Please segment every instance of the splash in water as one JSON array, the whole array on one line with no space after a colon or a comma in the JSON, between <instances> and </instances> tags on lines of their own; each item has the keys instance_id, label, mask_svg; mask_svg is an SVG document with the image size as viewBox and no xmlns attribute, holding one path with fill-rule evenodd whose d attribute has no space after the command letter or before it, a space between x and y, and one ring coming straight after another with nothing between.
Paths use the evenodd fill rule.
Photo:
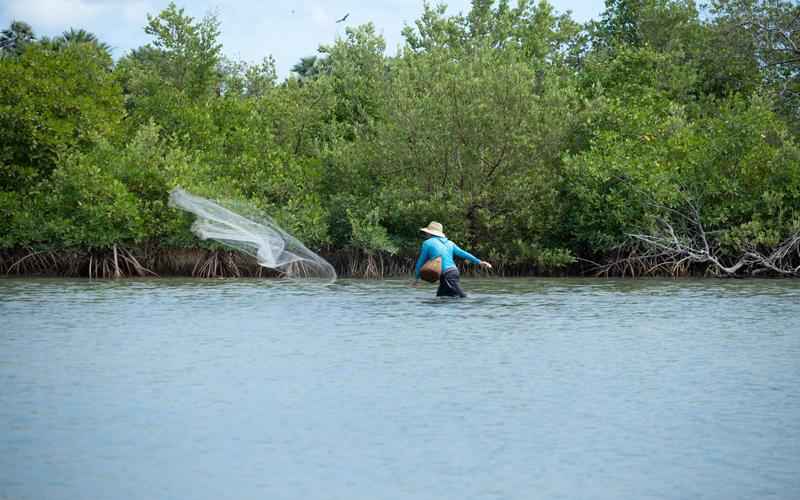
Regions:
<instances>
[{"instance_id":1,"label":"splash in water","mask_svg":"<svg viewBox=\"0 0 800 500\"><path fill-rule=\"evenodd\" d=\"M191 229L198 237L217 241L256 258L261 266L282 272L288 278L324 280L331 283L336 280L336 272L328 262L307 248L297 239L284 230L268 216L261 214L255 214L251 208L244 205L225 204L232 208L227 208L216 202L191 194L180 188L175 188L170 194L170 204L198 216Z\"/></svg>"}]
</instances>

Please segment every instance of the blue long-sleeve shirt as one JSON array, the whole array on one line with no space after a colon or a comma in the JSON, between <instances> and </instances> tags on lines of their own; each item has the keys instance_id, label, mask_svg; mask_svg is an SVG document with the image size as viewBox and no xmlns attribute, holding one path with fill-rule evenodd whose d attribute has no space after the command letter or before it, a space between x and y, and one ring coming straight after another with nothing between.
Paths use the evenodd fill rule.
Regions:
<instances>
[{"instance_id":1,"label":"blue long-sleeve shirt","mask_svg":"<svg viewBox=\"0 0 800 500\"><path fill-rule=\"evenodd\" d=\"M459 248L456 244L444 237L430 237L422 243L419 257L416 264L415 273L416 278L420 279L420 271L422 267L427 261L438 257L442 257L442 272L456 267L454 260L454 255L461 258L476 264L480 263L480 260L471 254Z\"/></svg>"}]
</instances>

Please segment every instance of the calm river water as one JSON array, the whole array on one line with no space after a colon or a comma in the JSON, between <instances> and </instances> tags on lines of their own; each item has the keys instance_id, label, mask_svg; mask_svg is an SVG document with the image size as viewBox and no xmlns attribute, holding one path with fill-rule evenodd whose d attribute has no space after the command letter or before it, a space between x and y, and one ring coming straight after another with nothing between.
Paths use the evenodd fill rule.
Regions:
<instances>
[{"instance_id":1,"label":"calm river water","mask_svg":"<svg viewBox=\"0 0 800 500\"><path fill-rule=\"evenodd\" d=\"M433 299L433 288L411 289L402 281L341 281L326 287L252 280L163 280L139 281L0 280L0 499L344 499L800 499L800 281L464 280L467 300Z\"/></svg>"}]
</instances>

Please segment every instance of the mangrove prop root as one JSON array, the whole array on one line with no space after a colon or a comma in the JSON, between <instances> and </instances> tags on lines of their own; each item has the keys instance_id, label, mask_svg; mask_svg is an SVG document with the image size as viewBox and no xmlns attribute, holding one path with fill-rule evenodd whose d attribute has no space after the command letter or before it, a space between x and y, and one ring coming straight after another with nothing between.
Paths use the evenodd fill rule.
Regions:
<instances>
[{"instance_id":1,"label":"mangrove prop root","mask_svg":"<svg viewBox=\"0 0 800 500\"><path fill-rule=\"evenodd\" d=\"M42 256L48 252L41 251L37 252L27 248L28 253L11 264L5 274L25 274L32 273L47 267L48 263Z\"/></svg>"},{"instance_id":2,"label":"mangrove prop root","mask_svg":"<svg viewBox=\"0 0 800 500\"><path fill-rule=\"evenodd\" d=\"M657 234L631 235L628 241L608 254L594 259L578 258L578 263L572 268L546 272L530 264L499 264L490 275L498 277L588 275L603 277L626 277L659 276L683 277L691 275L720 276L787 276L800 277L800 233L791 236L775 247L766 249L750 246L735 260L718 256L718 247L708 239L708 254L702 237L698 236L693 240L664 225L664 232ZM168 249L149 247L127 248L119 245L105 250L86 251L76 250L40 250L27 247L0 252L0 270L4 275L86 277L94 279L113 279L130 277L189 276L204 278L234 278L247 277L270 278L287 276L280 272L262 267L251 257L235 251L194 248ZM370 279L393 277L413 278L414 257L356 250L345 250L325 254L339 276ZM464 276L488 276L473 266L460 266ZM299 263L289 269L293 275L302 276L307 272Z\"/></svg>"},{"instance_id":3,"label":"mangrove prop root","mask_svg":"<svg viewBox=\"0 0 800 500\"><path fill-rule=\"evenodd\" d=\"M621 275L652 275L666 273L675 277L688 275L693 267L699 266L712 276L731 276L768 274L795 277L800 276L800 233L793 234L775 247L766 250L753 243L745 244L738 257L733 260L730 256L724 257L719 241L713 238L704 226L698 204L687 198L684 202L687 207L684 212L652 202L681 221L681 229L677 230L670 220L658 218L659 228L655 233L628 233L629 241L618 247L615 256L606 264L595 268L598 276Z\"/></svg>"}]
</instances>

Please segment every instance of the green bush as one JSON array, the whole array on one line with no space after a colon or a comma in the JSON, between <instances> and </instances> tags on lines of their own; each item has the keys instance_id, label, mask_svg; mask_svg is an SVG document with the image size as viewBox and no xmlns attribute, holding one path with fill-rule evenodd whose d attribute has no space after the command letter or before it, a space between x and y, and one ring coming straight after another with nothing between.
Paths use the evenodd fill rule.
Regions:
<instances>
[{"instance_id":1,"label":"green bush","mask_svg":"<svg viewBox=\"0 0 800 500\"><path fill-rule=\"evenodd\" d=\"M749 249L767 252L800 229L800 151L796 108L797 62L780 58L789 43L770 37L764 26L787 26L798 16L791 2L712 2L708 16L701 16L693 2L680 0L610 1L600 20L581 26L545 2L475 1L467 13L448 16L444 7L423 6L421 18L403 30L405 42L396 56L386 56L384 39L372 24L354 27L294 68L300 73L278 83L271 58L256 66L223 58L216 17L194 20L173 4L149 19L145 30L152 40L113 63L101 44L33 39L4 51L0 60L0 248L107 248L111 245L178 247L207 247L189 232L192 216L168 206L169 191L178 185L201 196L235 204L255 216L266 214L316 250L415 255L420 245L419 228L436 219L450 238L482 258L523 270L551 271L568 267L580 258L605 262L633 240L631 234L655 234L669 225L689 240L703 230L720 256L732 259Z\"/></svg>"}]
</instances>

